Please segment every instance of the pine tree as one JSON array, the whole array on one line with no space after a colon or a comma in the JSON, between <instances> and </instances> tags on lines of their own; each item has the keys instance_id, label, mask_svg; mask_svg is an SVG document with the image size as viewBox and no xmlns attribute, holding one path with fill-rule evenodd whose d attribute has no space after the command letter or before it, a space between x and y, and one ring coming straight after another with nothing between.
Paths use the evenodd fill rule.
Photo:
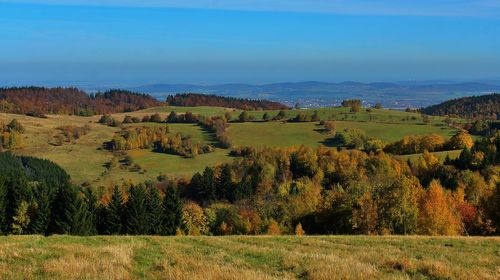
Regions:
<instances>
[{"instance_id":1,"label":"pine tree","mask_svg":"<svg viewBox=\"0 0 500 280\"><path fill-rule=\"evenodd\" d=\"M15 234L21 234L25 233L28 228L30 221L29 210L29 206L28 202L24 201L22 201L19 206L14 217L13 216L12 231Z\"/></svg>"},{"instance_id":2,"label":"pine tree","mask_svg":"<svg viewBox=\"0 0 500 280\"><path fill-rule=\"evenodd\" d=\"M84 201L87 207L89 214L89 218L88 222L89 226L91 232L89 233L92 235L97 234L98 213L98 209L97 198L91 188L86 188L84 192Z\"/></svg>"},{"instance_id":3,"label":"pine tree","mask_svg":"<svg viewBox=\"0 0 500 280\"><path fill-rule=\"evenodd\" d=\"M222 167L221 173L217 181L216 195L218 199L222 200L227 199L229 198L228 194L232 191L233 185L230 165L227 164Z\"/></svg>"},{"instance_id":4,"label":"pine tree","mask_svg":"<svg viewBox=\"0 0 500 280\"><path fill-rule=\"evenodd\" d=\"M163 217L163 228L162 235L172 235L176 234L177 229L184 229L182 217L182 206L179 195L177 191L174 187L169 187L166 191L165 196L163 202L163 208L162 206L164 212Z\"/></svg>"},{"instance_id":5,"label":"pine tree","mask_svg":"<svg viewBox=\"0 0 500 280\"><path fill-rule=\"evenodd\" d=\"M203 191L204 184L204 180L203 176L199 173L195 173L192 177L191 180L188 191L189 191L189 195L192 199L198 201L199 203L202 199L204 194Z\"/></svg>"},{"instance_id":6,"label":"pine tree","mask_svg":"<svg viewBox=\"0 0 500 280\"><path fill-rule=\"evenodd\" d=\"M204 170L203 177L203 183L202 200L207 201L212 201L216 200L216 181L215 174L213 169L209 167L208 167Z\"/></svg>"},{"instance_id":7,"label":"pine tree","mask_svg":"<svg viewBox=\"0 0 500 280\"><path fill-rule=\"evenodd\" d=\"M126 233L134 235L147 234L149 230L148 223L148 217L146 201L146 193L144 185L138 185L136 186L132 186L129 191L129 197L126 206L126 214L125 218L126 224Z\"/></svg>"},{"instance_id":8,"label":"pine tree","mask_svg":"<svg viewBox=\"0 0 500 280\"><path fill-rule=\"evenodd\" d=\"M49 226L49 233L62 234L83 235L87 235L91 234L91 226L89 220L90 215L87 206L82 199L78 196L78 192L74 189L70 187L60 187L57 193L53 203L51 219Z\"/></svg>"},{"instance_id":9,"label":"pine tree","mask_svg":"<svg viewBox=\"0 0 500 280\"><path fill-rule=\"evenodd\" d=\"M7 218L6 207L7 203L6 199L7 191L6 187L4 183L0 177L0 234L4 234L7 232L8 228L6 222Z\"/></svg>"},{"instance_id":10,"label":"pine tree","mask_svg":"<svg viewBox=\"0 0 500 280\"><path fill-rule=\"evenodd\" d=\"M163 216L164 212L162 208L163 207L162 203L162 199L159 192L157 188L153 186L149 188L147 199L147 210L149 229L149 234L155 235L159 235L162 233L163 223L164 217Z\"/></svg>"},{"instance_id":11,"label":"pine tree","mask_svg":"<svg viewBox=\"0 0 500 280\"><path fill-rule=\"evenodd\" d=\"M95 227L92 215L89 209L88 205L81 197L77 196L74 202L75 206L75 210L72 221L73 222L72 227L70 234L74 235L85 236L91 235L95 234Z\"/></svg>"},{"instance_id":12,"label":"pine tree","mask_svg":"<svg viewBox=\"0 0 500 280\"><path fill-rule=\"evenodd\" d=\"M51 212L52 196L47 186L41 184L35 191L34 197L35 211L33 219L30 225L30 232L33 234L48 234L48 229L51 218Z\"/></svg>"},{"instance_id":13,"label":"pine tree","mask_svg":"<svg viewBox=\"0 0 500 280\"><path fill-rule=\"evenodd\" d=\"M122 193L118 187L119 186L114 186L112 195L111 199L106 208L104 221L103 232L106 234L118 234L122 233L123 229L122 216L123 218L123 198Z\"/></svg>"}]
</instances>

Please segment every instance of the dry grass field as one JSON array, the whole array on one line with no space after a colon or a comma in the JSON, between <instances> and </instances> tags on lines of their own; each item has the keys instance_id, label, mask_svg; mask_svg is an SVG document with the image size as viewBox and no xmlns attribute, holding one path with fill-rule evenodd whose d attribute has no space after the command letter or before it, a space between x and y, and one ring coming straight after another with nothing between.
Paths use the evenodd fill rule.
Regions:
<instances>
[{"instance_id":1,"label":"dry grass field","mask_svg":"<svg viewBox=\"0 0 500 280\"><path fill-rule=\"evenodd\" d=\"M16 236L0 237L0 279L464 279L500 279L500 238L372 236L305 236L203 237L126 237Z\"/></svg>"}]
</instances>

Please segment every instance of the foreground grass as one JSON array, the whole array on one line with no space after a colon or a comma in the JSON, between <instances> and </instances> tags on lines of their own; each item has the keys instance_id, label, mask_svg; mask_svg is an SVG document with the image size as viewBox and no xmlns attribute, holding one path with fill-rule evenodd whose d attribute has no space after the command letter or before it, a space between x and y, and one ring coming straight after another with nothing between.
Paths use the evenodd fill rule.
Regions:
<instances>
[{"instance_id":1,"label":"foreground grass","mask_svg":"<svg viewBox=\"0 0 500 280\"><path fill-rule=\"evenodd\" d=\"M10 236L0 238L0 279L298 279L489 279L500 279L500 238L432 237L390 237L346 236L298 237L291 236L273 237L121 237L81 237L55 236L46 238L39 236Z\"/></svg>"}]
</instances>

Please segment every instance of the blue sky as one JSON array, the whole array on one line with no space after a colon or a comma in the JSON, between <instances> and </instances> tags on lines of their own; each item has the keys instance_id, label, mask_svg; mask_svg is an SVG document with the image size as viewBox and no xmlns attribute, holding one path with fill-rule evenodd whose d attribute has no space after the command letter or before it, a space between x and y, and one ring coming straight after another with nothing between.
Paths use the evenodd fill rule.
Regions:
<instances>
[{"instance_id":1,"label":"blue sky","mask_svg":"<svg viewBox=\"0 0 500 280\"><path fill-rule=\"evenodd\" d=\"M388 1L376 0L349 1L345 0L207 0L143 0L51 0L31 1L0 1L0 83L4 85L23 84L97 84L135 85L153 83L219 83L234 82L257 83L316 80L323 81L364 81L500 79L500 1L492 0L461 1L455 0Z\"/></svg>"}]
</instances>

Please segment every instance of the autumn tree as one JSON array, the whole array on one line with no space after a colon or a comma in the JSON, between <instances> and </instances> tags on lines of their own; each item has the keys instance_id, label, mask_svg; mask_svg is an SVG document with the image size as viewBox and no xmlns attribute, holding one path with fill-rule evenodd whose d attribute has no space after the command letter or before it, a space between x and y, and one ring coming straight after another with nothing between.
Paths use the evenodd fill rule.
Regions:
<instances>
[{"instance_id":1,"label":"autumn tree","mask_svg":"<svg viewBox=\"0 0 500 280\"><path fill-rule=\"evenodd\" d=\"M459 235L462 231L462 227L459 214L456 209L450 194L443 189L438 181L435 180L430 183L430 185L420 201L418 224L418 231L420 234L431 235Z\"/></svg>"},{"instance_id":2,"label":"autumn tree","mask_svg":"<svg viewBox=\"0 0 500 280\"><path fill-rule=\"evenodd\" d=\"M474 144L474 143L471 137L468 132L464 130L460 130L459 132L449 139L448 144L447 144L449 149L452 150L467 149L471 149Z\"/></svg>"},{"instance_id":3,"label":"autumn tree","mask_svg":"<svg viewBox=\"0 0 500 280\"><path fill-rule=\"evenodd\" d=\"M199 205L193 202L188 202L184 204L182 212L183 221L184 221L188 235L202 235L208 233L208 222L203 210Z\"/></svg>"}]
</instances>

